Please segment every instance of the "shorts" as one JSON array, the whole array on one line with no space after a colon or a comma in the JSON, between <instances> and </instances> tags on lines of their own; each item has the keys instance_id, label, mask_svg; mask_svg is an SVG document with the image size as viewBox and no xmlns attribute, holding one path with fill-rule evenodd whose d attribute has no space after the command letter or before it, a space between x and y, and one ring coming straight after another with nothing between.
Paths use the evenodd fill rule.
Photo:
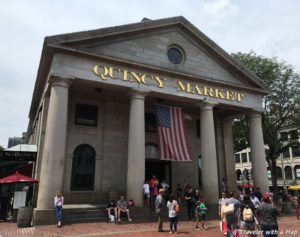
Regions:
<instances>
[{"instance_id":1,"label":"shorts","mask_svg":"<svg viewBox=\"0 0 300 237\"><path fill-rule=\"evenodd\" d=\"M144 196L145 198L150 199L150 193L145 193Z\"/></svg>"},{"instance_id":2,"label":"shorts","mask_svg":"<svg viewBox=\"0 0 300 237\"><path fill-rule=\"evenodd\" d=\"M245 228L246 229L254 229L255 227L255 222L243 221L242 219L240 222L241 227Z\"/></svg>"},{"instance_id":3,"label":"shorts","mask_svg":"<svg viewBox=\"0 0 300 237\"><path fill-rule=\"evenodd\" d=\"M206 218L206 214L201 214L201 220L204 221L205 221Z\"/></svg>"}]
</instances>

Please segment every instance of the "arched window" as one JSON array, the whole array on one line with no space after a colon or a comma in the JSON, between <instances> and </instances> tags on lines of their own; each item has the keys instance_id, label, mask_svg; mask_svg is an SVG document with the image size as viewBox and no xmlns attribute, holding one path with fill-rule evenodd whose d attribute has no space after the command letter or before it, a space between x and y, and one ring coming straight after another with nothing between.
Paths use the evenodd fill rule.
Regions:
<instances>
[{"instance_id":1,"label":"arched window","mask_svg":"<svg viewBox=\"0 0 300 237\"><path fill-rule=\"evenodd\" d=\"M285 178L288 180L292 180L293 179L292 174L292 168L289 166L287 166L284 168L285 172Z\"/></svg>"},{"instance_id":2,"label":"arched window","mask_svg":"<svg viewBox=\"0 0 300 237\"><path fill-rule=\"evenodd\" d=\"M93 190L94 188L95 163L95 151L90 145L85 144L77 146L75 150L74 150L72 166L71 186L71 190Z\"/></svg>"},{"instance_id":3,"label":"arched window","mask_svg":"<svg viewBox=\"0 0 300 237\"><path fill-rule=\"evenodd\" d=\"M278 179L282 179L283 178L282 173L282 169L280 167L276 167L276 171L277 177Z\"/></svg>"},{"instance_id":4,"label":"arched window","mask_svg":"<svg viewBox=\"0 0 300 237\"><path fill-rule=\"evenodd\" d=\"M272 178L271 171L269 167L267 169L267 175L269 180Z\"/></svg>"},{"instance_id":5,"label":"arched window","mask_svg":"<svg viewBox=\"0 0 300 237\"><path fill-rule=\"evenodd\" d=\"M144 158L149 159L159 159L158 148L156 144L152 143L148 143L147 145L146 143L145 150L145 155L146 157Z\"/></svg>"},{"instance_id":6,"label":"arched window","mask_svg":"<svg viewBox=\"0 0 300 237\"><path fill-rule=\"evenodd\" d=\"M242 173L240 169L236 170L237 181L238 180L240 180L240 177Z\"/></svg>"},{"instance_id":7,"label":"arched window","mask_svg":"<svg viewBox=\"0 0 300 237\"><path fill-rule=\"evenodd\" d=\"M295 175L296 179L300 179L300 166L298 165L297 164L294 168Z\"/></svg>"}]
</instances>

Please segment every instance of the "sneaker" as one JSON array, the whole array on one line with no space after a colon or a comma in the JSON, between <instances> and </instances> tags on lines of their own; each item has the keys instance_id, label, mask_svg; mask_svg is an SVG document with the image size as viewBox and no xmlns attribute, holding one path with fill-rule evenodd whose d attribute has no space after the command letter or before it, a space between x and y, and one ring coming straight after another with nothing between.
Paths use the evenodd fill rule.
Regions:
<instances>
[{"instance_id":1,"label":"sneaker","mask_svg":"<svg viewBox=\"0 0 300 237\"><path fill-rule=\"evenodd\" d=\"M122 219L118 218L118 222L121 222L121 220Z\"/></svg>"},{"instance_id":2,"label":"sneaker","mask_svg":"<svg viewBox=\"0 0 300 237\"><path fill-rule=\"evenodd\" d=\"M209 228L207 226L203 226L203 229L206 230Z\"/></svg>"},{"instance_id":3,"label":"sneaker","mask_svg":"<svg viewBox=\"0 0 300 237\"><path fill-rule=\"evenodd\" d=\"M57 226L60 227L61 227L61 221L58 221L58 222Z\"/></svg>"},{"instance_id":4,"label":"sneaker","mask_svg":"<svg viewBox=\"0 0 300 237\"><path fill-rule=\"evenodd\" d=\"M197 225L196 230L200 230L200 229Z\"/></svg>"},{"instance_id":5,"label":"sneaker","mask_svg":"<svg viewBox=\"0 0 300 237\"><path fill-rule=\"evenodd\" d=\"M171 231L168 233L173 234L173 232Z\"/></svg>"},{"instance_id":6,"label":"sneaker","mask_svg":"<svg viewBox=\"0 0 300 237\"><path fill-rule=\"evenodd\" d=\"M127 220L131 222L133 220L130 218Z\"/></svg>"}]
</instances>

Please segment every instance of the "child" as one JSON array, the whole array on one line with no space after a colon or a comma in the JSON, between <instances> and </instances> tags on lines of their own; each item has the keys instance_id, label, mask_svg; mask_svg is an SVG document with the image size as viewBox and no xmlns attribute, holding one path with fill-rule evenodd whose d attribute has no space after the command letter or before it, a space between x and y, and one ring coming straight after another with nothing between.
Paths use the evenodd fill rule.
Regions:
<instances>
[{"instance_id":1,"label":"child","mask_svg":"<svg viewBox=\"0 0 300 237\"><path fill-rule=\"evenodd\" d=\"M207 230L208 229L204 224L206 218L207 208L205 204L205 201L203 197L200 201L200 202L197 206L195 211L196 213L197 222L196 223L196 229L199 230L200 230L199 225L198 227L199 221L200 218L201 220L201 225L203 230Z\"/></svg>"}]
</instances>

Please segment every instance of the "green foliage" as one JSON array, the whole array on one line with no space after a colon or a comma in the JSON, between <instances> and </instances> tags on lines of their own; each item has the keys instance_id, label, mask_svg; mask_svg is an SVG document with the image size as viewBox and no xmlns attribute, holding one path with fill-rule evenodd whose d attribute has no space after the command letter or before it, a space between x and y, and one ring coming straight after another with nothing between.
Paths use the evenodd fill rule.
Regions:
<instances>
[{"instance_id":1,"label":"green foliage","mask_svg":"<svg viewBox=\"0 0 300 237\"><path fill-rule=\"evenodd\" d=\"M276 58L268 58L258 55L251 51L250 53L241 53L231 54L234 58L264 81L269 87L269 94L263 97L263 107L264 111L262 115L262 122L264 141L269 147L267 154L267 161L271 169L272 179L275 178L277 188L276 165L276 160L282 151L295 144L295 140L288 141L287 143L282 143L278 136L280 130L285 127L299 125L299 116L296 116L297 110L297 105L300 101L300 75L296 73L291 65L286 64L286 62L280 61ZM234 136L239 137L235 139L235 150L243 149L249 145L248 140L248 123L246 118L241 118L234 121L233 128ZM242 138L239 136L245 136Z\"/></svg>"},{"instance_id":2,"label":"green foliage","mask_svg":"<svg viewBox=\"0 0 300 237\"><path fill-rule=\"evenodd\" d=\"M0 144L0 151L3 151L4 149Z\"/></svg>"}]
</instances>

